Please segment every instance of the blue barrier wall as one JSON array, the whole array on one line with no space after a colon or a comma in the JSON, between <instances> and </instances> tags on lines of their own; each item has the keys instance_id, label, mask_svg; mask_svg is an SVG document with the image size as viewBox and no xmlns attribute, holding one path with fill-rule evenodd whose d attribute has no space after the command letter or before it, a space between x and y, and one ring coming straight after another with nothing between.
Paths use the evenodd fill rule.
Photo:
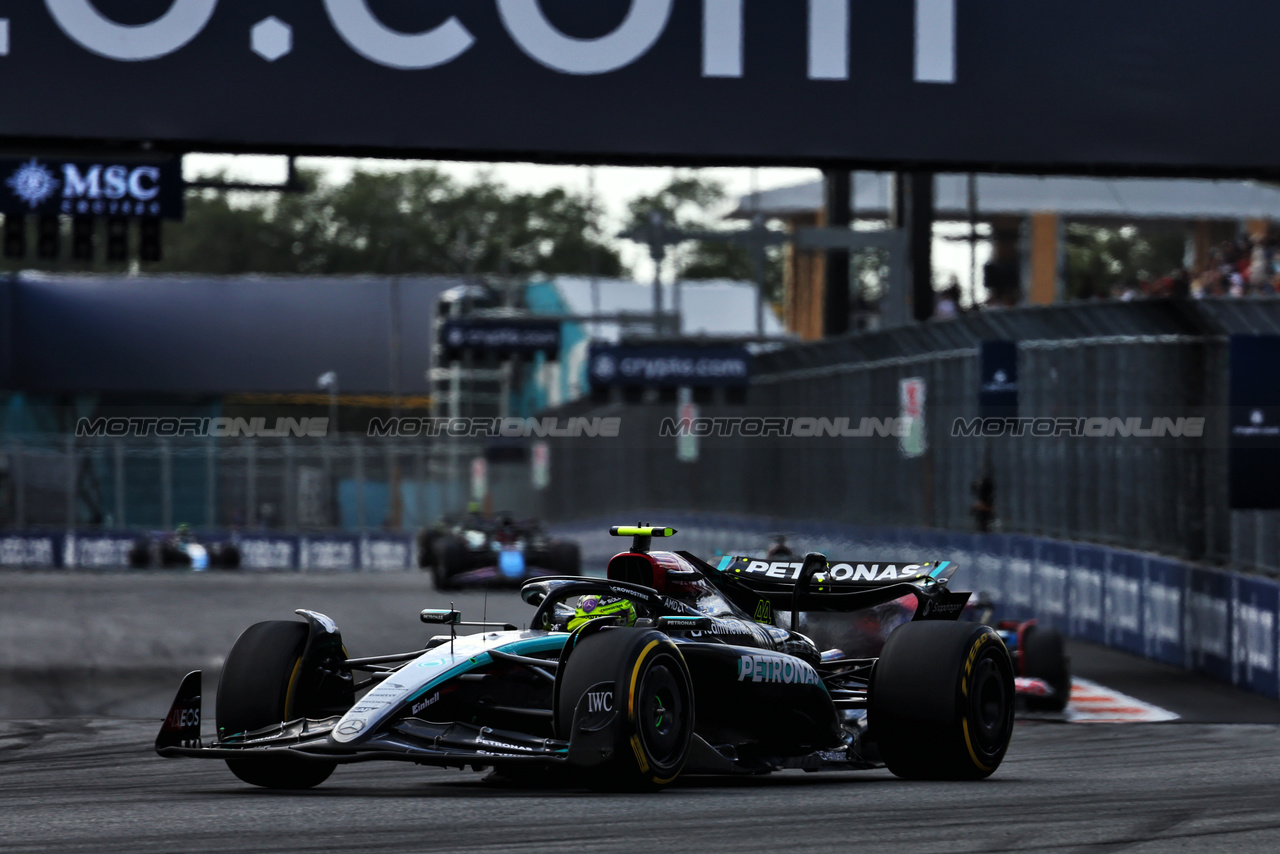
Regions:
<instances>
[{"instance_id":1,"label":"blue barrier wall","mask_svg":"<svg viewBox=\"0 0 1280 854\"><path fill-rule=\"evenodd\" d=\"M196 539L203 544L233 542L240 548L242 569L344 570L356 571L408 569L416 566L415 539L412 535L387 533L317 535L215 532L198 534ZM138 532L91 530L66 533L34 532L12 532L0 535L0 567L45 568L88 568L111 569L128 567L130 548L138 537Z\"/></svg>"},{"instance_id":2,"label":"blue barrier wall","mask_svg":"<svg viewBox=\"0 0 1280 854\"><path fill-rule=\"evenodd\" d=\"M1137 552L1018 535L976 534L852 526L711 515L642 513L638 515L680 530L669 546L710 558L721 552L760 555L768 548L770 531L788 531L788 544L798 552L818 550L832 558L886 561L951 559L961 565L952 582L954 589L988 592L997 603L999 618L1037 619L1075 637L1204 674L1266 696L1280 697L1277 626L1280 622L1280 584L1264 578L1227 572ZM600 571L610 555L625 549L627 541L609 537L606 532L616 519L558 525L554 532L581 541L585 571Z\"/></svg>"}]
</instances>

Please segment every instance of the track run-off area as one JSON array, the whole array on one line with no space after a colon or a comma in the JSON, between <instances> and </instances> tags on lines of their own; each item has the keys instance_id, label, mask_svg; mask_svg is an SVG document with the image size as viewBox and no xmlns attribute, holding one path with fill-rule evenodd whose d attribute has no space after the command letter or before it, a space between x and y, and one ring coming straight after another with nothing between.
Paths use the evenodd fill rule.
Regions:
<instances>
[{"instance_id":1,"label":"track run-off area","mask_svg":"<svg viewBox=\"0 0 1280 854\"><path fill-rule=\"evenodd\" d=\"M220 661L242 629L259 620L288 618L298 606L324 611L339 623L352 656L417 648L434 632L417 620L418 609L457 603L465 617L523 621L531 611L510 592L436 595L422 574L243 574L35 572L0 572L0 851L499 851L863 851L1198 851L1216 845L1231 851L1275 851L1280 844L1280 704L1189 674L1099 647L1072 643L1069 650L1078 680L1068 712L1054 719L1021 720L1004 764L991 779L978 783L917 783L898 780L886 771L828 774L788 772L750 779L686 778L655 796L521 788L486 780L484 775L395 764L343 766L320 788L300 794L245 787L219 762L163 760L153 754L152 741L181 675L197 667L206 671L205 712L210 717Z\"/></svg>"}]
</instances>

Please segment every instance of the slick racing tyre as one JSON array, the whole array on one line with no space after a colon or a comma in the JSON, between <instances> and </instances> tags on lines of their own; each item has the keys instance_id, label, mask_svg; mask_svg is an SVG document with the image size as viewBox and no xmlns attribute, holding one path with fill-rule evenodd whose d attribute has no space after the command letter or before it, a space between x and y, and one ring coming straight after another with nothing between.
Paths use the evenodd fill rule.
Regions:
<instances>
[{"instance_id":1,"label":"slick racing tyre","mask_svg":"<svg viewBox=\"0 0 1280 854\"><path fill-rule=\"evenodd\" d=\"M131 568L146 568L152 565L151 543L147 540L143 539L134 540L129 552L129 564Z\"/></svg>"},{"instance_id":2,"label":"slick racing tyre","mask_svg":"<svg viewBox=\"0 0 1280 854\"><path fill-rule=\"evenodd\" d=\"M422 569L430 569L436 564L436 543L440 537L440 532L435 530L421 530L417 536L418 558L418 566Z\"/></svg>"},{"instance_id":3,"label":"slick racing tyre","mask_svg":"<svg viewBox=\"0 0 1280 854\"><path fill-rule=\"evenodd\" d=\"M1060 712L1067 707L1071 690L1071 678L1063 638L1059 632L1034 625L1029 625L1023 629L1019 644L1023 676L1044 680L1053 690L1054 695L1050 697L1026 697L1027 708L1034 710Z\"/></svg>"},{"instance_id":4,"label":"slick racing tyre","mask_svg":"<svg viewBox=\"0 0 1280 854\"><path fill-rule=\"evenodd\" d=\"M307 698L297 695L301 660L309 630L307 624L294 621L259 622L245 630L237 640L225 662L219 682L216 701L216 720L220 738L310 715ZM246 783L273 789L307 789L320 784L330 776L337 764L300 758L270 757L225 760L232 773Z\"/></svg>"},{"instance_id":5,"label":"slick racing tyre","mask_svg":"<svg viewBox=\"0 0 1280 854\"><path fill-rule=\"evenodd\" d=\"M434 545L436 556L432 570L436 590L440 591L455 590L458 586L455 577L466 569L466 547L461 539L451 536L443 536L436 539Z\"/></svg>"},{"instance_id":6,"label":"slick racing tyre","mask_svg":"<svg viewBox=\"0 0 1280 854\"><path fill-rule=\"evenodd\" d=\"M693 735L695 718L693 687L686 662L674 643L662 632L642 629L608 628L576 635L576 643L563 666L556 694L556 724L559 737L570 740L570 762L584 756L591 764L579 769L592 788L619 790L656 790L674 781L686 763ZM577 752L574 738L590 742L591 749Z\"/></svg>"},{"instance_id":7,"label":"slick racing tyre","mask_svg":"<svg viewBox=\"0 0 1280 854\"><path fill-rule=\"evenodd\" d=\"M579 546L576 542L558 541L550 544L548 548L548 559L549 567L553 572L563 575L579 575L581 570L581 562Z\"/></svg>"},{"instance_id":8,"label":"slick racing tyre","mask_svg":"<svg viewBox=\"0 0 1280 854\"><path fill-rule=\"evenodd\" d=\"M992 628L963 622L924 621L905 624L891 633L875 667L869 688L868 735L874 739L889 770L900 778L915 779L958 780L988 778L1003 760L1013 731L1015 690L1012 660L1002 640Z\"/></svg>"}]
</instances>

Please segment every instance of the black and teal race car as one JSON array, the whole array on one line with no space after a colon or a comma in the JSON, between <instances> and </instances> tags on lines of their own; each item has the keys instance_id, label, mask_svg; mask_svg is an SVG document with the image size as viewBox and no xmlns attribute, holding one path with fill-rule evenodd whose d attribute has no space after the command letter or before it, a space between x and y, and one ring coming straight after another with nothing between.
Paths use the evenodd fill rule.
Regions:
<instances>
[{"instance_id":1,"label":"black and teal race car","mask_svg":"<svg viewBox=\"0 0 1280 854\"><path fill-rule=\"evenodd\" d=\"M654 789L689 774L751 775L792 768L810 770L887 768L898 776L917 779L983 779L994 772L1005 756L1014 722L1014 665L999 635L987 626L957 621L970 594L948 590L954 566L947 561L886 564L830 560L813 552L799 562L727 557L712 565L684 551L653 551L652 540L675 534L669 527L612 528L613 535L633 537L630 548L609 560L605 578L549 577L525 582L520 594L533 609L528 629L463 621L454 609L421 611L422 621L449 627L422 649L356 659L347 656L338 627L326 616L303 610L303 620L258 623L241 634L226 660L217 691L216 738L206 743L201 731L201 672L187 674L155 744L160 756L220 759L244 782L271 788L308 788L324 782L339 764L378 760L495 771L499 776L591 787ZM854 659L823 651L796 629L802 612L853 613L910 594L920 603L913 621L895 630L878 658Z\"/></svg>"},{"instance_id":2,"label":"black and teal race car","mask_svg":"<svg viewBox=\"0 0 1280 854\"><path fill-rule=\"evenodd\" d=\"M580 570L580 551L577 543L551 536L544 525L533 519L518 519L509 513L483 514L477 512L458 517L445 518L438 525L420 532L417 539L418 566L431 572L436 590L441 591L472 587L515 587L534 577L550 574L577 574Z\"/></svg>"}]
</instances>

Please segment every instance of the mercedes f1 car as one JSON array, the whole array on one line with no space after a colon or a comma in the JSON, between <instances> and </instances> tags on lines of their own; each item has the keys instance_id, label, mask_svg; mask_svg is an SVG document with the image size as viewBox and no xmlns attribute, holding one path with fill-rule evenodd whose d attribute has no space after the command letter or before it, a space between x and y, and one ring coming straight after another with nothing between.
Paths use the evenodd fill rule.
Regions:
<instances>
[{"instance_id":1,"label":"mercedes f1 car","mask_svg":"<svg viewBox=\"0 0 1280 854\"><path fill-rule=\"evenodd\" d=\"M518 585L534 577L549 574L577 574L580 570L580 555L578 545L571 541L552 539L541 524L532 520L515 520L509 514L490 515L470 514L460 519L446 520L435 528L422 531L418 539L418 563L421 568L432 570L436 590L449 590L470 586Z\"/></svg>"},{"instance_id":2,"label":"mercedes f1 car","mask_svg":"<svg viewBox=\"0 0 1280 854\"><path fill-rule=\"evenodd\" d=\"M233 541L213 541L199 542L185 525L180 525L175 532L154 532L136 539L129 550L129 563L132 568L190 568L198 571L210 569L240 569L241 557L239 546Z\"/></svg>"},{"instance_id":3,"label":"mercedes f1 car","mask_svg":"<svg viewBox=\"0 0 1280 854\"><path fill-rule=\"evenodd\" d=\"M685 774L754 775L792 767L811 771L879 768L913 779L981 779L993 773L1004 758L1014 727L1014 665L999 635L987 626L957 621L970 594L947 589L955 566L948 562L887 564L831 561L814 552L793 563L726 556L713 566L686 552L653 551L652 538L672 536L674 529L645 527L611 529L614 535L634 537L630 549L609 560L606 578L550 577L526 582L520 594L534 609L528 629L463 621L456 610L423 610L422 621L450 628L421 649L366 658L348 658L338 627L325 615L298 610L304 620L257 623L239 636L224 664L216 700L217 738L205 744L201 731L201 674L186 676L154 745L161 756L220 759L244 782L271 788L308 788L323 782L339 764L380 760L494 771L500 776L598 788L657 789ZM852 659L822 651L796 629L801 612L854 612L905 595L920 602L912 621L893 632L878 659ZM463 625L481 631L457 637Z\"/></svg>"}]
</instances>

